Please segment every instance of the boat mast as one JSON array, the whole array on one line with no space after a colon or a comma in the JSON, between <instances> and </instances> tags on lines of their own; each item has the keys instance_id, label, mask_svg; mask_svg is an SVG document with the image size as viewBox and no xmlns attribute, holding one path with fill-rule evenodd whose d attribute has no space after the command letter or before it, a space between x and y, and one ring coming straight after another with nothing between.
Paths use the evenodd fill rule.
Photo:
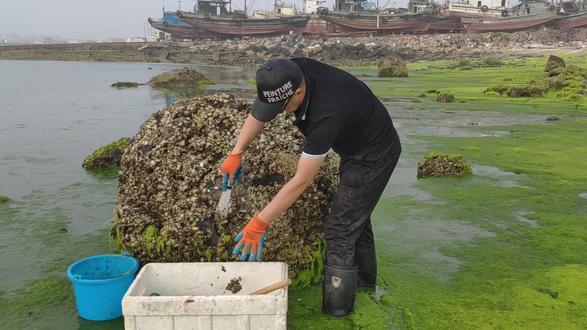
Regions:
<instances>
[{"instance_id":1,"label":"boat mast","mask_svg":"<svg viewBox=\"0 0 587 330\"><path fill-rule=\"evenodd\" d=\"M182 0L177 0L178 4L178 10L181 11L181 4Z\"/></svg>"},{"instance_id":2,"label":"boat mast","mask_svg":"<svg viewBox=\"0 0 587 330\"><path fill-rule=\"evenodd\" d=\"M165 0L162 0L162 6L163 14L165 14Z\"/></svg>"}]
</instances>

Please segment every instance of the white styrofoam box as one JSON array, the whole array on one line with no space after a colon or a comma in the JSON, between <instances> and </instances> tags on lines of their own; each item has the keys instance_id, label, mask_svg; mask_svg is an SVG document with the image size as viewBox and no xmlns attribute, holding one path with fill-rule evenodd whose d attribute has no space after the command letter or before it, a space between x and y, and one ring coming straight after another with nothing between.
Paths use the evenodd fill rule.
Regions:
<instances>
[{"instance_id":1,"label":"white styrofoam box","mask_svg":"<svg viewBox=\"0 0 587 330\"><path fill-rule=\"evenodd\" d=\"M280 289L268 294L260 295L251 295L252 292L287 278L287 264L279 262L223 262L203 263L150 263L143 267L124 296L122 306L126 330L148 330L152 329L163 330L167 329L182 330L187 329L200 330L255 329L286 329L287 305L288 293L287 288ZM235 294L226 289L229 281L240 276L241 290Z\"/></svg>"}]
</instances>

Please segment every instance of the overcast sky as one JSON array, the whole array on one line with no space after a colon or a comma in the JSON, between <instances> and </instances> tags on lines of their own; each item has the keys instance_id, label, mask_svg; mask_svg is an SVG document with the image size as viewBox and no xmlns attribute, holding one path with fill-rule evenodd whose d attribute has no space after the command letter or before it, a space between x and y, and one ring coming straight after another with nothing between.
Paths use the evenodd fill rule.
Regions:
<instances>
[{"instance_id":1,"label":"overcast sky","mask_svg":"<svg viewBox=\"0 0 587 330\"><path fill-rule=\"evenodd\" d=\"M161 17L163 0L0 0L0 36L4 34L26 34L50 36L54 35L70 39L90 39L97 40L113 38L125 38L131 36L143 36L147 17ZM253 10L273 8L273 0L255 0ZM177 0L165 0L166 9L175 11L178 7ZM182 0L182 9L193 9L194 0ZM233 0L233 9L242 8L244 0ZM295 3L300 10L303 0L287 0L286 3ZM254 0L247 0L249 6ZM328 0L329 5L334 0Z\"/></svg>"}]
</instances>

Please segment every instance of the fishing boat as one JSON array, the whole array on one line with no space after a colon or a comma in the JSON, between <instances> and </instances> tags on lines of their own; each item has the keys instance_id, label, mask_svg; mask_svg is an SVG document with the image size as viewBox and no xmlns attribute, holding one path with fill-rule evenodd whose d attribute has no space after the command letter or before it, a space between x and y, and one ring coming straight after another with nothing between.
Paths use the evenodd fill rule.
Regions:
<instances>
[{"instance_id":1,"label":"fishing boat","mask_svg":"<svg viewBox=\"0 0 587 330\"><path fill-rule=\"evenodd\" d=\"M480 0L473 4L471 0L462 0L461 2L449 3L442 11L442 15L446 17L457 18L475 18L498 17L504 17L508 15L508 12L506 6L506 0Z\"/></svg>"},{"instance_id":2,"label":"fishing boat","mask_svg":"<svg viewBox=\"0 0 587 330\"><path fill-rule=\"evenodd\" d=\"M301 34L305 28L308 22L310 17L306 15L287 15L275 14L275 16L258 18L248 16L245 2L245 10L230 12L225 7L230 4L230 0L198 0L198 9L193 12L178 11L178 16L187 23L197 29L216 35L226 37L251 36L263 36L287 34L291 32Z\"/></svg>"},{"instance_id":3,"label":"fishing boat","mask_svg":"<svg viewBox=\"0 0 587 330\"><path fill-rule=\"evenodd\" d=\"M586 11L575 14L568 15L568 14L558 16L554 22L553 27L560 29L565 29L585 27L587 26L587 11Z\"/></svg>"},{"instance_id":4,"label":"fishing boat","mask_svg":"<svg viewBox=\"0 0 587 330\"><path fill-rule=\"evenodd\" d=\"M429 0L410 0L408 3L408 12L414 14L427 14L430 18L430 25L427 32L434 33L443 33L460 32L464 30L461 22L460 17L451 17L443 14L443 8L439 4Z\"/></svg>"},{"instance_id":5,"label":"fishing boat","mask_svg":"<svg viewBox=\"0 0 587 330\"><path fill-rule=\"evenodd\" d=\"M502 15L504 17L470 18L462 18L461 21L466 32L511 32L535 28L547 24L556 20L557 16L556 8L541 1L531 1L525 0L518 5L513 7Z\"/></svg>"},{"instance_id":6,"label":"fishing boat","mask_svg":"<svg viewBox=\"0 0 587 330\"><path fill-rule=\"evenodd\" d=\"M555 20L557 17L555 12L547 12L542 14L517 16L489 19L461 18L465 31L470 32L512 32L534 28L545 24Z\"/></svg>"},{"instance_id":7,"label":"fishing boat","mask_svg":"<svg viewBox=\"0 0 587 330\"><path fill-rule=\"evenodd\" d=\"M148 18L148 21L151 26L156 29L164 32L170 34L172 39L178 40L185 39L194 39L201 38L204 32L205 31L199 31L192 26L186 23L178 16L176 12L164 12L162 19L156 19Z\"/></svg>"},{"instance_id":8,"label":"fishing boat","mask_svg":"<svg viewBox=\"0 0 587 330\"><path fill-rule=\"evenodd\" d=\"M343 31L354 32L393 33L420 33L425 32L429 29L432 19L432 15L428 13L420 13L398 12L391 10L380 10L376 8L369 8L367 2L363 0L352 0L352 2L341 0L336 0L335 10L330 10L326 8L319 8L318 13L320 18L339 27Z\"/></svg>"},{"instance_id":9,"label":"fishing boat","mask_svg":"<svg viewBox=\"0 0 587 330\"><path fill-rule=\"evenodd\" d=\"M564 1L559 5L558 12L558 16L556 20L552 24L554 28L563 29L578 28L587 26L587 2L583 1L584 2L579 3L575 1Z\"/></svg>"}]
</instances>

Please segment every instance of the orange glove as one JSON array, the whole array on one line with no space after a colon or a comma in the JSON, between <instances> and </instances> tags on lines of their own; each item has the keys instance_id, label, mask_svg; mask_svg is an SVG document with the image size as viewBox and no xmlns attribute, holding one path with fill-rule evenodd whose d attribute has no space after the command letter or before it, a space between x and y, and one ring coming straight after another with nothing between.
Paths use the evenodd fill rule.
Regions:
<instances>
[{"instance_id":1,"label":"orange glove","mask_svg":"<svg viewBox=\"0 0 587 330\"><path fill-rule=\"evenodd\" d=\"M261 261L262 257L262 253L265 234L266 229L269 227L270 223L268 223L259 218L255 215L244 228L236 237L234 242L238 242L235 246L232 252L233 256L241 253L240 261L246 261L248 256L248 261Z\"/></svg>"},{"instance_id":2,"label":"orange glove","mask_svg":"<svg viewBox=\"0 0 587 330\"><path fill-rule=\"evenodd\" d=\"M234 187L234 184L242 171L241 161L242 163L242 152L238 153L231 153L229 152L221 167L221 172L224 177L223 189L221 190L226 190L226 185L230 188Z\"/></svg>"}]
</instances>

